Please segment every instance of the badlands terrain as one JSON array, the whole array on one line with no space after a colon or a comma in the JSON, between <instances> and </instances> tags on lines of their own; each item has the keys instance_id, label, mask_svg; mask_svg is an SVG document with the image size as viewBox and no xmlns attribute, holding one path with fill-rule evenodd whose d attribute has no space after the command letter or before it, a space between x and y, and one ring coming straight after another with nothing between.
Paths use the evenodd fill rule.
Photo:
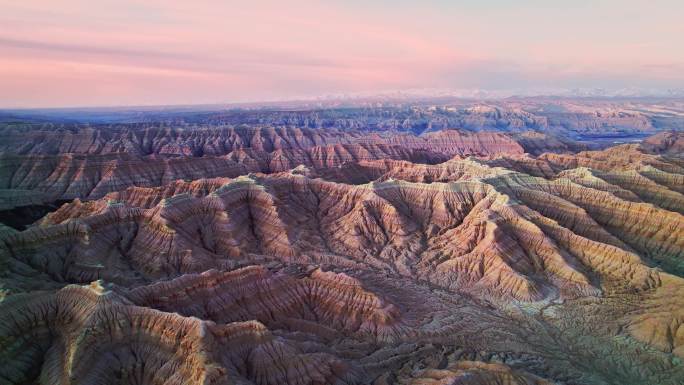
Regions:
<instances>
[{"instance_id":1,"label":"badlands terrain","mask_svg":"<svg viewBox=\"0 0 684 385\"><path fill-rule=\"evenodd\" d=\"M3 112L0 128L0 384L278 384L301 385L348 384L464 385L581 384L684 384L684 159L683 106L682 102L510 100L506 102L284 110L245 109L226 111L85 111L79 121L73 111Z\"/></svg>"}]
</instances>

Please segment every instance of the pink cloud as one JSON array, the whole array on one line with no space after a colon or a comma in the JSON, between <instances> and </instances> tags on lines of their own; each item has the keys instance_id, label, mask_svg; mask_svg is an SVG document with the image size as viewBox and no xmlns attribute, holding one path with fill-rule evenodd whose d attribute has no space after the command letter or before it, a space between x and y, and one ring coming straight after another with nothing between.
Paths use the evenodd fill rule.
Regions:
<instances>
[{"instance_id":1,"label":"pink cloud","mask_svg":"<svg viewBox=\"0 0 684 385\"><path fill-rule=\"evenodd\" d=\"M540 7L465 7L428 1L402 6L371 6L356 2L274 1L177 1L103 0L96 5L86 0L64 0L49 2L30 0L19 2L0 0L0 24L6 27L0 32L0 81L0 106L222 102L307 96L340 92L361 92L420 87L492 87L564 85L573 86L581 80L612 82L633 81L648 84L684 84L683 76L670 68L684 61L684 52L672 49L677 40L667 35L681 30L667 14L647 17L653 28L631 35L625 24L606 17L622 12L598 7L585 17L581 29L568 19L582 16L588 10L578 6L563 10ZM636 5L621 1L624 12L632 12Z\"/></svg>"}]
</instances>

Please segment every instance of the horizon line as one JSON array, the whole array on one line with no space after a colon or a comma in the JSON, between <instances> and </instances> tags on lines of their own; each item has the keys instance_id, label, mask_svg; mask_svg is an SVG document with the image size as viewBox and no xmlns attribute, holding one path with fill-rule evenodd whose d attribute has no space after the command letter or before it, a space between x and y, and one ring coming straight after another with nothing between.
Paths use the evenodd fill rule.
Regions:
<instances>
[{"instance_id":1,"label":"horizon line","mask_svg":"<svg viewBox=\"0 0 684 385\"><path fill-rule=\"evenodd\" d=\"M259 108L277 107L286 108L278 104L298 104L302 105L314 103L329 103L394 102L415 103L435 101L441 99L478 102L513 100L518 99L542 99L546 98L553 99L580 100L636 100L640 99L647 100L661 99L674 100L684 100L684 89L675 94L667 95L644 94L640 95L581 95L547 94L496 96L469 96L447 95L392 97L380 95L370 96L355 96L326 98L322 97L284 99L280 100L246 101L202 103L159 104L103 105L75 105L44 107L29 106L11 107L0 106L0 112L25 111L61 111L72 110L79 111L117 109L146 109L215 107L236 108L246 107ZM352 108L361 106L349 105L336 108ZM320 106L324 110L327 106ZM333 105L326 108L335 108Z\"/></svg>"}]
</instances>

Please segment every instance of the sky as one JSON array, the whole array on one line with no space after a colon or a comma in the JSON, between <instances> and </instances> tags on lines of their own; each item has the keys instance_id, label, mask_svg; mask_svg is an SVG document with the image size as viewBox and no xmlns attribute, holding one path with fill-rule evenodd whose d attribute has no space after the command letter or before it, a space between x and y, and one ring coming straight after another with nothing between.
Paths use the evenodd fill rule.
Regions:
<instances>
[{"instance_id":1,"label":"sky","mask_svg":"<svg viewBox=\"0 0 684 385\"><path fill-rule=\"evenodd\" d=\"M393 0L268 1L196 0L0 0L0 108L197 104L286 100L342 95L378 94L406 90L482 90L494 92L551 93L555 90L583 88L668 90L684 88L684 0L577 0L571 1L549 0Z\"/></svg>"}]
</instances>

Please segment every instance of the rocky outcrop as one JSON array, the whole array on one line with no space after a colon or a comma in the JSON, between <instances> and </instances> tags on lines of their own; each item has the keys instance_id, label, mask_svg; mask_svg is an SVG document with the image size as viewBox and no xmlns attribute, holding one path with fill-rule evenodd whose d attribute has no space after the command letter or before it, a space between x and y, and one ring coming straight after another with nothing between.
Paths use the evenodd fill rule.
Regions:
<instances>
[{"instance_id":1,"label":"rocky outcrop","mask_svg":"<svg viewBox=\"0 0 684 385\"><path fill-rule=\"evenodd\" d=\"M481 132L475 133L457 130L442 130L440 131L427 133L418 137L406 135L396 135L386 139L390 143L397 144L409 148L413 148L424 149L450 156L492 156L506 154L514 155L524 153L524 148L510 137L504 134L493 132Z\"/></svg>"},{"instance_id":2,"label":"rocky outcrop","mask_svg":"<svg viewBox=\"0 0 684 385\"><path fill-rule=\"evenodd\" d=\"M128 295L136 304L222 323L255 320L268 325L329 336L340 332L368 337L384 341L391 341L401 337L406 326L402 322L401 311L391 302L364 288L360 281L343 273L324 272L317 268L302 278L283 273L272 273L262 267L253 266L226 273L220 273L214 270L197 275L186 275L174 280L135 289Z\"/></svg>"},{"instance_id":3,"label":"rocky outcrop","mask_svg":"<svg viewBox=\"0 0 684 385\"><path fill-rule=\"evenodd\" d=\"M46 384L70 383L74 384L159 383L169 384L242 383L269 384L358 384L358 374L348 362L324 352L303 351L297 342L273 335L264 325L256 321L236 322L222 324L136 306L114 288L110 288L99 282L86 286L70 285L54 293L37 293L12 297L1 304L2 309L0 333L3 337L1 355L15 357L0 368L3 381L19 383L37 380Z\"/></svg>"},{"instance_id":4,"label":"rocky outcrop","mask_svg":"<svg viewBox=\"0 0 684 385\"><path fill-rule=\"evenodd\" d=\"M228 159L218 158L140 158L125 154L95 155L76 155L70 154L53 156L6 156L1 159L0 179L4 187L13 190L26 190L39 195L43 200L48 202L60 199L94 199L99 198L110 192L123 190L130 186L149 187L165 185L176 180L190 180L208 177L223 176L234 177L251 171L244 166Z\"/></svg>"},{"instance_id":5,"label":"rocky outcrop","mask_svg":"<svg viewBox=\"0 0 684 385\"><path fill-rule=\"evenodd\" d=\"M651 153L656 153L660 154L664 153L670 155L676 155L681 157L684 152L684 133L680 131L667 131L652 136L646 139L641 143L640 148L645 151Z\"/></svg>"},{"instance_id":6,"label":"rocky outcrop","mask_svg":"<svg viewBox=\"0 0 684 385\"><path fill-rule=\"evenodd\" d=\"M524 131L513 136L518 143L524 148L524 152L534 155L539 155L546 152L561 153L575 153L580 151L587 150L587 146L582 143L575 142L558 135L553 135L547 132L529 131Z\"/></svg>"}]
</instances>

